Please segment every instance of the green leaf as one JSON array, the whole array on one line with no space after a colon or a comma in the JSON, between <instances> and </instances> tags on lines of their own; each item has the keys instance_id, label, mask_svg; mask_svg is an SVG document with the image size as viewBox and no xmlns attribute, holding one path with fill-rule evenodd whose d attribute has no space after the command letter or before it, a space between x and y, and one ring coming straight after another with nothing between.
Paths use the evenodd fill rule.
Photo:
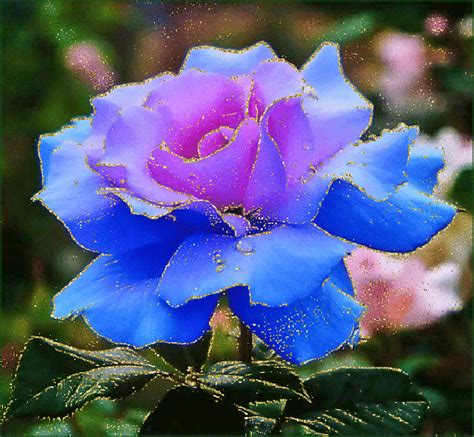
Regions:
<instances>
[{"instance_id":1,"label":"green leaf","mask_svg":"<svg viewBox=\"0 0 474 437\"><path fill-rule=\"evenodd\" d=\"M450 196L453 201L459 206L467 211L472 214L474 210L473 207L473 199L472 192L474 184L474 173L472 168L468 168L461 171L457 176L452 187Z\"/></svg>"},{"instance_id":2,"label":"green leaf","mask_svg":"<svg viewBox=\"0 0 474 437\"><path fill-rule=\"evenodd\" d=\"M441 82L446 90L455 93L470 93L472 89L472 77L469 72L447 66L440 66L435 69L435 71L440 78Z\"/></svg>"},{"instance_id":3,"label":"green leaf","mask_svg":"<svg viewBox=\"0 0 474 437\"><path fill-rule=\"evenodd\" d=\"M212 340L212 332L208 331L201 339L194 343L187 345L160 343L154 346L154 349L166 362L182 372L186 373L190 368L194 370L199 371L207 359Z\"/></svg>"},{"instance_id":4,"label":"green leaf","mask_svg":"<svg viewBox=\"0 0 474 437\"><path fill-rule=\"evenodd\" d=\"M304 385L311 398L311 403L304 402L299 400L289 400L284 411L284 415L317 432L328 434L365 435L386 434L399 435L415 433L422 423L427 407L427 402L415 389L408 375L400 370L387 368L340 368L333 371L317 373L305 381Z\"/></svg>"},{"instance_id":5,"label":"green leaf","mask_svg":"<svg viewBox=\"0 0 474 437\"><path fill-rule=\"evenodd\" d=\"M435 367L439 362L439 358L435 356L431 355L423 354L414 354L402 359L398 361L397 366L402 370L408 374L413 376L416 373L424 370L431 367Z\"/></svg>"},{"instance_id":6,"label":"green leaf","mask_svg":"<svg viewBox=\"0 0 474 437\"><path fill-rule=\"evenodd\" d=\"M187 386L181 386L168 391L155 410L148 415L141 428L140 435L157 435L161 434L176 435L217 434L225 435L232 434L243 434L245 427L245 413L222 397L199 388Z\"/></svg>"},{"instance_id":7,"label":"green leaf","mask_svg":"<svg viewBox=\"0 0 474 437\"><path fill-rule=\"evenodd\" d=\"M271 361L259 362L257 361L252 363L232 362L223 362L215 364L208 370L207 374L200 378L201 382L220 391L230 398L234 402L241 404L257 401L269 401L281 399L299 398L308 399L302 382L297 374L288 367L276 361Z\"/></svg>"},{"instance_id":8,"label":"green leaf","mask_svg":"<svg viewBox=\"0 0 474 437\"><path fill-rule=\"evenodd\" d=\"M278 401L256 402L250 403L248 407L254 412L255 412L260 416L268 417L273 418L279 418L284 410L286 404L286 400L276 400Z\"/></svg>"},{"instance_id":9,"label":"green leaf","mask_svg":"<svg viewBox=\"0 0 474 437\"><path fill-rule=\"evenodd\" d=\"M346 17L335 25L319 39L322 41L329 41L336 42L340 44L346 44L363 36L367 37L376 29L376 18L373 12L364 12L359 14Z\"/></svg>"},{"instance_id":10,"label":"green leaf","mask_svg":"<svg viewBox=\"0 0 474 437\"><path fill-rule=\"evenodd\" d=\"M327 436L327 434L320 433L316 431L310 427L305 425L301 420L301 422L294 420L290 420L282 425L281 430L281 434L285 435L295 435L299 436L303 435L322 436Z\"/></svg>"},{"instance_id":11,"label":"green leaf","mask_svg":"<svg viewBox=\"0 0 474 437\"><path fill-rule=\"evenodd\" d=\"M88 351L75 348L40 337L33 337L27 344L19 363L10 403L6 415L9 418L26 416L55 417L65 416L93 399L102 398L116 399L126 396L141 388L157 375L161 373L145 359L131 349L125 348L116 348L100 351Z\"/></svg>"},{"instance_id":12,"label":"green leaf","mask_svg":"<svg viewBox=\"0 0 474 437\"><path fill-rule=\"evenodd\" d=\"M251 416L246 419L246 424L245 428L246 434L257 435L270 435L277 421L275 419L262 416Z\"/></svg>"}]
</instances>

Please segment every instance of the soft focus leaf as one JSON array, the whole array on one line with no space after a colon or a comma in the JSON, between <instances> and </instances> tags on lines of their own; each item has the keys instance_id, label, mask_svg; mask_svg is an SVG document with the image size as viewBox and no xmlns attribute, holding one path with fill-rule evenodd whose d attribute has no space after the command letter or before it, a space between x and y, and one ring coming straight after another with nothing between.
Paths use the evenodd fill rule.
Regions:
<instances>
[{"instance_id":1,"label":"soft focus leaf","mask_svg":"<svg viewBox=\"0 0 474 437\"><path fill-rule=\"evenodd\" d=\"M37 416L44 417L62 417L72 412L93 399L102 398L120 398L130 394L142 387L160 373L154 366L131 349L123 348L116 348L100 351L88 351L75 348L40 337L33 337L29 342L20 360L13 389L12 400L8 408L7 417Z\"/></svg>"},{"instance_id":2,"label":"soft focus leaf","mask_svg":"<svg viewBox=\"0 0 474 437\"><path fill-rule=\"evenodd\" d=\"M465 72L461 70L450 67L438 67L437 72L443 85L448 91L462 93L470 93L472 89L472 77L467 71Z\"/></svg>"},{"instance_id":3,"label":"soft focus leaf","mask_svg":"<svg viewBox=\"0 0 474 437\"><path fill-rule=\"evenodd\" d=\"M424 354L418 354L409 356L399 361L397 365L400 369L412 376L416 373L437 365L439 361L438 357L430 355Z\"/></svg>"},{"instance_id":4,"label":"soft focus leaf","mask_svg":"<svg viewBox=\"0 0 474 437\"><path fill-rule=\"evenodd\" d=\"M451 198L456 204L462 208L466 209L469 213L473 214L473 198L472 194L473 184L473 177L474 173L472 168L467 168L469 169L465 169L458 174L453 185L451 192Z\"/></svg>"},{"instance_id":5,"label":"soft focus leaf","mask_svg":"<svg viewBox=\"0 0 474 437\"><path fill-rule=\"evenodd\" d=\"M374 30L376 26L376 20L374 14L371 12L366 12L348 17L344 20L335 25L319 39L322 41L331 41L343 44L350 42L364 36L370 35Z\"/></svg>"},{"instance_id":6,"label":"soft focus leaf","mask_svg":"<svg viewBox=\"0 0 474 437\"><path fill-rule=\"evenodd\" d=\"M207 359L212 340L212 332L208 331L201 339L194 343L188 345L184 345L163 343L159 343L154 346L154 349L166 362L182 372L187 372L189 368L199 371Z\"/></svg>"},{"instance_id":7,"label":"soft focus leaf","mask_svg":"<svg viewBox=\"0 0 474 437\"><path fill-rule=\"evenodd\" d=\"M311 398L311 404L298 400L289 400L283 414L295 418L302 424L317 432L328 434L362 435L387 434L401 435L406 434L414 434L422 423L428 404L422 396L416 392L408 375L396 369L382 368L341 368L333 371L318 373L305 381L305 387Z\"/></svg>"},{"instance_id":8,"label":"soft focus leaf","mask_svg":"<svg viewBox=\"0 0 474 437\"><path fill-rule=\"evenodd\" d=\"M68 437L72 435L72 430L71 425L67 423L59 420L55 420L50 423L39 423L32 426L25 434L26 437L41 436L50 436L61 437L63 436Z\"/></svg>"},{"instance_id":9,"label":"soft focus leaf","mask_svg":"<svg viewBox=\"0 0 474 437\"><path fill-rule=\"evenodd\" d=\"M200 388L185 386L180 386L169 391L160 402L155 410L148 415L144 422L140 431L140 435L157 435L161 434L174 435L219 434L223 435L236 434L242 434L245 426L245 413L223 398Z\"/></svg>"},{"instance_id":10,"label":"soft focus leaf","mask_svg":"<svg viewBox=\"0 0 474 437\"><path fill-rule=\"evenodd\" d=\"M201 378L201 382L222 392L236 403L246 403L256 401L264 401L294 398L307 398L302 382L299 378L299 376L286 366L275 361L257 362L252 363L230 362L225 362L217 363L209 369L206 375Z\"/></svg>"}]
</instances>

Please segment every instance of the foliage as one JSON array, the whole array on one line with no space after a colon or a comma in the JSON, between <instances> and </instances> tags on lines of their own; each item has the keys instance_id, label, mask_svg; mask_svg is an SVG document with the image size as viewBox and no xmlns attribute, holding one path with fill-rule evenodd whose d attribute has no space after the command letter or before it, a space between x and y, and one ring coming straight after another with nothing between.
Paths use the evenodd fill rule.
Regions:
<instances>
[{"instance_id":1,"label":"foliage","mask_svg":"<svg viewBox=\"0 0 474 437\"><path fill-rule=\"evenodd\" d=\"M428 403L415 389L407 374L395 369L379 368L344 368L314 374L304 381L292 370L280 362L272 361L244 363L240 362L220 362L202 372L203 356L207 356L210 341L203 341L199 348L182 348L183 356L197 358L190 361L201 365L187 366L186 375L182 373L182 363L177 362L180 371L172 373L163 372L131 348L115 348L98 351L88 351L75 348L40 337L34 337L28 343L18 366L11 401L5 415L6 421L26 416L57 418L66 417L93 400L123 398L142 388L154 378L167 378L173 380L174 386L144 419L139 435L174 434L240 434L256 432L279 434L295 424L304 427L309 433L354 434L379 434L391 432L399 435L415 433L421 425ZM275 411L259 407L262 403L276 400L286 401L286 408Z\"/></svg>"}]
</instances>

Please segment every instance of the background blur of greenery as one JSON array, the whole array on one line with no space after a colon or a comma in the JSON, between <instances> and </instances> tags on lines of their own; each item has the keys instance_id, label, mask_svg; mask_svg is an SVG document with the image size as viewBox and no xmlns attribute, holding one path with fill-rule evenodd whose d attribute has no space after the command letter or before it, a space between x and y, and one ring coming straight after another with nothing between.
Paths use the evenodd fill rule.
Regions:
<instances>
[{"instance_id":1,"label":"background blur of greenery","mask_svg":"<svg viewBox=\"0 0 474 437\"><path fill-rule=\"evenodd\" d=\"M67 55L75 44L86 42L99 50L106 61L111 81L118 83L140 80L165 70L177 70L191 45L210 44L239 48L265 39L278 53L300 66L322 40L341 42L347 74L376 106L373 133L402 121L419 124L423 132L432 135L445 125L471 137L471 86L470 81L472 37L462 37L453 30L437 36L426 32L426 17L439 12L454 26L471 14L471 3L383 3L319 3L201 4L142 1L50 1L3 2L3 221L3 327L1 334L0 404L5 404L9 395L9 383L24 342L32 335L42 335L80 347L88 348L107 347L105 343L93 336L81 322L60 322L50 319L50 300L93 256L74 245L62 226L39 204L32 204L30 198L40 187L40 175L35 146L39 134L57 130L72 117L90 113L89 98L101 88L67 61ZM345 364L401 367L411 374L431 403L431 410L423 432L428 435L435 433L471 434L471 303L463 310L423 330L377 335L353 351L341 351L319 363L301 368L301 372ZM392 105L373 83L381 67L376 48L379 40L389 31L421 35L433 53L448 58L429 67L430 95L419 104ZM147 411L166 387L156 385L124 402L96 401L80 411L75 417L64 422L19 422L9 431L25 435L105 435L133 433ZM235 358L235 320L220 322L211 355L212 361ZM465 204L470 196L469 177L456 183L454 196ZM466 300L470 301L469 286L465 285Z\"/></svg>"}]
</instances>

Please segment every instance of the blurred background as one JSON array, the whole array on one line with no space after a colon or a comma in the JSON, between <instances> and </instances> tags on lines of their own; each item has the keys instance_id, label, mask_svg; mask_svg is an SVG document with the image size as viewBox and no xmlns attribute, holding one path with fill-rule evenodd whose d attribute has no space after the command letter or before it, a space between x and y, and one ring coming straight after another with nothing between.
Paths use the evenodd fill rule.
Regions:
<instances>
[{"instance_id":1,"label":"blurred background","mask_svg":"<svg viewBox=\"0 0 474 437\"><path fill-rule=\"evenodd\" d=\"M51 298L94 257L74 244L58 221L39 204L33 204L29 198L40 189L40 171L35 149L39 134L56 131L72 117L90 113L89 98L116 84L141 80L166 70L178 70L189 47L203 43L238 49L265 39L280 55L300 66L324 40L341 43L344 67L350 80L375 104L373 135L400 122L419 124L423 141L444 147L447 167L440 175L437 194L456 203L463 210L448 229L415 254L401 257L383 255L360 249L347 261L360 298L369 309L362 323L364 342L352 351L342 350L322 361L299 369L304 376L315 370L347 365L400 367L411 374L432 405L422 434L471 434L471 310L472 128L472 14L470 2L278 3L263 2L255 4L130 1L14 1L2 3L3 33L3 151L1 162L3 185L3 300L1 340L0 403L4 406L8 399L12 375L25 341L32 335L42 335L83 348L108 347L87 330L82 321L60 322L50 319ZM159 383L123 402L96 401L66 421L20 421L8 431L23 435L133 435L145 414L167 387ZM223 302L212 320L215 331L211 361L235 358L237 325ZM261 357L269 353L259 342L256 349ZM157 360L149 350L150 359Z\"/></svg>"}]
</instances>

